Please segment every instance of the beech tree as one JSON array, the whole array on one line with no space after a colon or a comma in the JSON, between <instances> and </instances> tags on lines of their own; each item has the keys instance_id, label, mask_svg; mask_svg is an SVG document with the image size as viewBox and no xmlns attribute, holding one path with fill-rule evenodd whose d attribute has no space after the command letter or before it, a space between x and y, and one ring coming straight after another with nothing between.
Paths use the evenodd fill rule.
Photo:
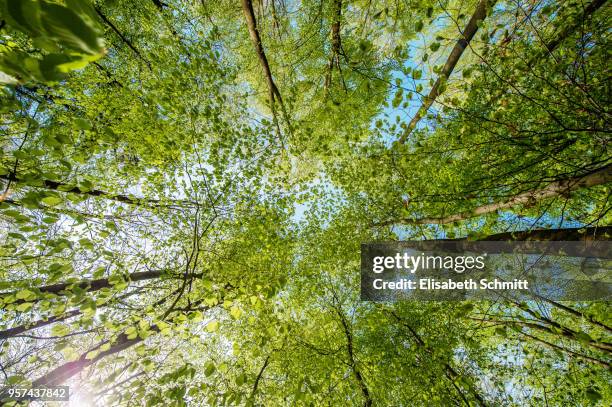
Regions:
<instances>
[{"instance_id":1,"label":"beech tree","mask_svg":"<svg viewBox=\"0 0 612 407\"><path fill-rule=\"evenodd\" d=\"M359 300L360 245L365 242L407 240L498 241L607 241L611 239L610 79L608 66L610 5L604 0L285 1L83 0L0 0L0 394L10 386L68 385L77 405L418 406L611 405L612 324L608 301L561 301L537 295L525 300L372 303Z\"/></svg>"}]
</instances>

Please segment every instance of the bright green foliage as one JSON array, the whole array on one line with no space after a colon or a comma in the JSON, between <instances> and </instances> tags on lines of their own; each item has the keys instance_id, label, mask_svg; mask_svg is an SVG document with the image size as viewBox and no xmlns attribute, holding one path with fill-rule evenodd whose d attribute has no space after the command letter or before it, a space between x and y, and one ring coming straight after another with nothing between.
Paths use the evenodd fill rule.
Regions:
<instances>
[{"instance_id":1,"label":"bright green foliage","mask_svg":"<svg viewBox=\"0 0 612 407\"><path fill-rule=\"evenodd\" d=\"M0 49L0 67L4 74L0 79L0 83L12 83L32 81L56 81L64 77L67 72L85 67L87 63L99 59L104 53L104 42L100 36L101 32L95 12L87 1L68 0L63 4L41 0L3 0L0 4L0 9L9 27L23 33L26 37L7 36ZM36 48L37 52L28 52L32 47Z\"/></svg>"},{"instance_id":2,"label":"bright green foliage","mask_svg":"<svg viewBox=\"0 0 612 407\"><path fill-rule=\"evenodd\" d=\"M41 378L62 381L77 390L77 405L447 406L610 405L611 324L609 302L438 302L372 303L359 301L360 243L380 240L482 237L506 231L610 225L610 183L603 182L473 216L475 209L549 186L556 181L610 170L609 6L603 1L492 1L447 79L444 66L480 1L264 1L251 3L271 79L251 38L241 2L165 0L0 0L0 257L0 377L9 384L26 384ZM79 366L70 377L60 377L56 368ZM420 221L467 213L454 222ZM408 124L419 111L424 116L412 130ZM282 96L270 98L271 81Z\"/></svg>"}]
</instances>

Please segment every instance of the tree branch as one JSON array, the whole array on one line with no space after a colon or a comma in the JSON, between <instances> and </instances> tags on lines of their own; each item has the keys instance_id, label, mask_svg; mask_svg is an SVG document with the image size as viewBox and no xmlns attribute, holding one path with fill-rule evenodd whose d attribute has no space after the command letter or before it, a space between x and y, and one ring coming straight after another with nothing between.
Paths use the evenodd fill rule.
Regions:
<instances>
[{"instance_id":1,"label":"tree branch","mask_svg":"<svg viewBox=\"0 0 612 407\"><path fill-rule=\"evenodd\" d=\"M534 203L541 200L569 193L572 191L583 188L587 188L608 183L612 181L612 165L608 165L604 167L583 175L554 182L542 189L529 191L519 194L505 201L483 205L468 211L458 213L448 216L441 217L417 218L408 218L386 221L374 224L373 226L386 226L396 224L408 224L412 225L435 224L446 224L460 221L495 212L499 210L513 207L517 205Z\"/></svg>"},{"instance_id":2,"label":"tree branch","mask_svg":"<svg viewBox=\"0 0 612 407\"><path fill-rule=\"evenodd\" d=\"M33 323L25 324L15 327L0 331L0 340L5 339L11 338L24 333L30 330L36 329L44 326L63 321L77 315L81 314L81 310L74 310L58 316L51 317L46 320L39 320Z\"/></svg>"},{"instance_id":3,"label":"tree branch","mask_svg":"<svg viewBox=\"0 0 612 407\"><path fill-rule=\"evenodd\" d=\"M72 193L96 197L100 197L113 200L124 203L137 205L142 204L160 204L162 200L152 199L138 198L120 194L113 194L109 192L94 189L88 190L81 190L78 186L74 186L61 182L46 179L36 180L42 184L40 185L30 185L34 187L40 187L61 192ZM27 183L22 179L17 177L16 173L8 173L10 174L0 175L0 180L17 183ZM171 201L176 205L196 205L196 203L191 201L178 200L176 201Z\"/></svg>"},{"instance_id":4,"label":"tree branch","mask_svg":"<svg viewBox=\"0 0 612 407\"><path fill-rule=\"evenodd\" d=\"M328 94L332 81L332 75L334 67L334 62L335 60L339 68L339 56L341 48L340 26L342 15L342 0L334 0L334 12L333 21L331 27L331 52L326 76L324 86L325 93Z\"/></svg>"},{"instance_id":5,"label":"tree branch","mask_svg":"<svg viewBox=\"0 0 612 407\"><path fill-rule=\"evenodd\" d=\"M264 372L269 363L270 356L268 355L265 360L263 365L260 370L254 382L253 387L249 398L253 403L256 394L257 392L258 386Z\"/></svg>"},{"instance_id":6,"label":"tree branch","mask_svg":"<svg viewBox=\"0 0 612 407\"><path fill-rule=\"evenodd\" d=\"M108 18L101 10L97 5L93 5L96 12L100 17L119 37L136 55L139 58L144 62L150 71L152 71L151 65L149 61L143 57L141 53L138 50L122 33Z\"/></svg>"},{"instance_id":7,"label":"tree branch","mask_svg":"<svg viewBox=\"0 0 612 407\"><path fill-rule=\"evenodd\" d=\"M260 64L263 68L267 83L269 92L269 100L273 115L276 117L275 108L275 101L278 101L285 119L290 129L290 123L286 109L281 95L274 81L267 57L264 50L256 20L253 7L251 0L241 0L242 7L251 40L255 48Z\"/></svg>"},{"instance_id":8,"label":"tree branch","mask_svg":"<svg viewBox=\"0 0 612 407\"><path fill-rule=\"evenodd\" d=\"M404 144L411 133L423 117L434 102L440 93L440 89L443 82L449 78L460 58L477 31L479 22L482 22L486 17L487 9L494 4L496 0L481 0L478 4L474 12L464 30L461 34L461 38L457 41L446 62L438 78L434 84L428 96L424 99L422 107L420 108L410 122L406 130L398 140L399 143Z\"/></svg>"}]
</instances>

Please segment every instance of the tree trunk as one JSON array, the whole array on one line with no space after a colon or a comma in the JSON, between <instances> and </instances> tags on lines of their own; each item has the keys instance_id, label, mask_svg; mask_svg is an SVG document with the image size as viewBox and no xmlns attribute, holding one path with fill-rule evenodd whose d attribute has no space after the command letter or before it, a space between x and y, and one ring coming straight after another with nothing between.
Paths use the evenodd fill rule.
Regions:
<instances>
[{"instance_id":1,"label":"tree trunk","mask_svg":"<svg viewBox=\"0 0 612 407\"><path fill-rule=\"evenodd\" d=\"M46 320L40 320L27 324L20 325L18 326L0 331L0 340L11 338L29 331L35 329L40 328L44 326L63 321L77 315L81 314L81 310L74 310L58 316L51 317Z\"/></svg>"},{"instance_id":2,"label":"tree trunk","mask_svg":"<svg viewBox=\"0 0 612 407\"><path fill-rule=\"evenodd\" d=\"M384 226L396 224L424 225L427 224L446 224L461 221L516 206L522 204L530 204L545 199L569 193L578 189L591 187L608 183L612 181L612 165L608 165L604 167L587 174L550 183L549 185L542 189L529 191L519 194L505 201L483 205L470 210L443 217L418 218L414 219L408 218L387 221L375 224L373 226Z\"/></svg>"},{"instance_id":3,"label":"tree trunk","mask_svg":"<svg viewBox=\"0 0 612 407\"><path fill-rule=\"evenodd\" d=\"M100 278L102 279L90 280L83 280L72 283L60 283L44 286L31 288L31 290L44 293L58 294L72 286L76 286L88 292L98 291L103 288L111 287L113 285L109 282L109 278ZM167 272L163 270L157 271L138 272L127 275L129 282L148 280L159 278L167 274ZM186 276L181 274L180 278L196 278L202 275L198 273L191 273ZM18 304L26 302L36 302L42 300L42 298L38 298L33 300L18 300L13 303ZM12 292L2 293L1 292L0 297L16 294L16 290Z\"/></svg>"},{"instance_id":4,"label":"tree trunk","mask_svg":"<svg viewBox=\"0 0 612 407\"><path fill-rule=\"evenodd\" d=\"M364 407L371 407L373 402L371 396L371 394L363 377L361 371L357 365L354 355L353 337L350 329L342 311L341 311L339 304L335 310L339 317L344 331L347 342L347 352L349 359L349 363L363 396L364 400Z\"/></svg>"},{"instance_id":5,"label":"tree trunk","mask_svg":"<svg viewBox=\"0 0 612 407\"><path fill-rule=\"evenodd\" d=\"M48 373L37 379L32 382L32 386L56 386L60 385L73 376L77 374L87 367L95 363L105 357L122 351L142 341L139 335L132 339L128 339L127 335L122 332L117 338L113 345L107 350L101 352L92 359L87 359L86 356L89 352L97 350L109 341L103 341L99 343L94 347L80 356L78 360L66 363L54 369ZM155 332L159 332L159 329L155 324L149 328Z\"/></svg>"},{"instance_id":6,"label":"tree trunk","mask_svg":"<svg viewBox=\"0 0 612 407\"><path fill-rule=\"evenodd\" d=\"M46 189L62 192L84 195L95 197L99 197L129 204L160 204L161 200L130 197L126 195L112 193L94 189L82 191L78 186L73 186L69 184L51 180L44 179L40 181L41 185L26 185L34 187L40 187ZM25 182L14 173L4 175L0 175L0 180L16 183L23 183ZM171 201L172 204L179 205L194 205L197 203L189 201L179 200L177 201Z\"/></svg>"},{"instance_id":7,"label":"tree trunk","mask_svg":"<svg viewBox=\"0 0 612 407\"><path fill-rule=\"evenodd\" d=\"M481 0L478 4L474 12L459 39L456 43L447 60L438 78L430 91L429 95L424 99L422 107L420 108L410 122L407 129L399 139L398 142L402 144L405 143L408 137L432 105L440 93L440 88L443 82L447 80L450 76L463 53L479 28L477 23L485 20L487 9L495 3L495 0Z\"/></svg>"},{"instance_id":8,"label":"tree trunk","mask_svg":"<svg viewBox=\"0 0 612 407\"><path fill-rule=\"evenodd\" d=\"M576 228L552 229L540 229L500 233L477 238L476 241L607 241L612 240L612 226L604 226L600 227ZM451 239L449 240L470 240L467 238Z\"/></svg>"},{"instance_id":9,"label":"tree trunk","mask_svg":"<svg viewBox=\"0 0 612 407\"><path fill-rule=\"evenodd\" d=\"M242 8L248 28L250 37L256 51L260 64L263 68L267 83L269 92L269 100L274 114L274 104L277 99L283 111L285 110L281 95L274 81L267 57L264 50L257 25L253 7L251 0L241 0Z\"/></svg>"},{"instance_id":10,"label":"tree trunk","mask_svg":"<svg viewBox=\"0 0 612 407\"><path fill-rule=\"evenodd\" d=\"M324 85L325 93L328 94L332 81L332 75L335 60L339 67L339 57L341 46L340 27L340 23L342 16L342 0L335 0L334 5L335 7L333 21L331 27L331 52L326 76Z\"/></svg>"}]
</instances>

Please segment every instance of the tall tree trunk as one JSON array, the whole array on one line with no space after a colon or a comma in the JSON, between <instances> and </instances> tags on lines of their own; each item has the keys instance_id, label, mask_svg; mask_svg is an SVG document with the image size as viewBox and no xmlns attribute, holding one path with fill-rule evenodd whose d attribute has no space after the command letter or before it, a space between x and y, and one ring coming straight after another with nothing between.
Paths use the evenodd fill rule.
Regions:
<instances>
[{"instance_id":1,"label":"tall tree trunk","mask_svg":"<svg viewBox=\"0 0 612 407\"><path fill-rule=\"evenodd\" d=\"M99 197L116 201L123 203L139 205L140 204L145 204L160 205L162 200L138 198L120 194L115 194L97 189L81 190L78 186L74 186L66 183L45 179L40 180L36 180L41 183L38 185L31 185L32 187L41 188L68 193L72 193L81 195L85 195L95 197ZM20 178L14 173L8 173L10 174L0 175L0 180L7 181L13 183L21 183L30 186L27 182ZM193 206L197 204L196 202L181 200L177 200L175 201L170 201L169 204L174 205L189 205Z\"/></svg>"},{"instance_id":2,"label":"tall tree trunk","mask_svg":"<svg viewBox=\"0 0 612 407\"><path fill-rule=\"evenodd\" d=\"M129 340L127 335L122 332L108 350L101 352L93 358L87 359L87 354L98 349L109 341L103 341L81 355L78 360L66 363L54 369L48 373L36 379L32 382L32 386L56 386L60 385L73 376L107 356L120 352L142 341L142 337L138 336ZM155 332L159 332L159 329L155 324L149 328Z\"/></svg>"},{"instance_id":3,"label":"tall tree trunk","mask_svg":"<svg viewBox=\"0 0 612 407\"><path fill-rule=\"evenodd\" d=\"M612 226L603 226L599 227L577 228L551 229L538 229L499 233L477 238L476 241L603 241L612 240ZM448 239L452 241L469 240L468 238L460 238L458 239Z\"/></svg>"},{"instance_id":4,"label":"tall tree trunk","mask_svg":"<svg viewBox=\"0 0 612 407\"><path fill-rule=\"evenodd\" d=\"M109 356L127 349L143 340L139 335L131 339L124 333L120 333L112 343L109 349L102 351L92 358L88 360L87 356L90 352L99 350L101 347L110 342L107 340L101 341L93 347L81 354L78 360L65 363L42 376L32 382L32 386L56 386L60 385L67 380L107 356ZM166 319L170 313L177 311L192 311L196 308L174 309L174 305L166 311L162 320ZM149 330L159 334L160 328L156 325L151 325ZM198 308L200 310L211 310L210 305Z\"/></svg>"},{"instance_id":5,"label":"tall tree trunk","mask_svg":"<svg viewBox=\"0 0 612 407\"><path fill-rule=\"evenodd\" d=\"M340 319L346 339L347 354L349 359L349 364L353 372L354 377L358 384L364 399L364 407L371 407L373 402L371 397L371 393L364 379L360 369L357 365L354 354L354 346L352 333L344 315L338 304L337 307L334 308Z\"/></svg>"},{"instance_id":6,"label":"tall tree trunk","mask_svg":"<svg viewBox=\"0 0 612 407\"><path fill-rule=\"evenodd\" d=\"M578 189L591 187L608 183L612 181L612 164L586 174L579 176L565 179L551 183L542 189L529 191L519 194L505 201L483 205L470 210L443 217L408 218L386 221L374 224L374 226L384 226L396 224L409 224L413 225L424 224L446 224L460 221L495 212L499 210L510 208L522 204L531 204L544 199L566 194Z\"/></svg>"},{"instance_id":7,"label":"tall tree trunk","mask_svg":"<svg viewBox=\"0 0 612 407\"><path fill-rule=\"evenodd\" d=\"M102 279L90 280L83 280L72 283L59 283L50 285L30 288L30 289L44 294L48 293L55 294L59 294L71 286L76 286L88 292L98 291L98 290L112 286L108 278L100 278ZM138 272L127 275L128 282L132 282L148 280L159 278L167 274L167 271L163 270L156 271ZM203 274L197 273L192 273L187 275L181 275L177 277L181 279L188 278L196 278L201 276ZM17 304L28 302L36 302L42 300L42 298L38 298L33 300L18 300L13 303ZM4 297L9 295L16 294L14 290L13 292L0 293L0 297Z\"/></svg>"},{"instance_id":8,"label":"tall tree trunk","mask_svg":"<svg viewBox=\"0 0 612 407\"><path fill-rule=\"evenodd\" d=\"M440 88L443 82L447 80L450 76L463 53L479 28L478 23L483 21L486 17L487 9L493 5L496 0L481 0L478 4L474 12L464 30L461 34L461 38L457 41L446 62L438 78L434 84L428 95L424 100L421 108L417 112L410 122L406 130L399 139L398 142L403 144L434 102L440 93Z\"/></svg>"},{"instance_id":9,"label":"tall tree trunk","mask_svg":"<svg viewBox=\"0 0 612 407\"><path fill-rule=\"evenodd\" d=\"M342 15L342 0L335 0L334 5L334 12L333 21L331 27L331 51L324 85L325 93L328 94L332 81L332 75L335 61L339 68L339 56L341 48L340 26Z\"/></svg>"},{"instance_id":10,"label":"tall tree trunk","mask_svg":"<svg viewBox=\"0 0 612 407\"><path fill-rule=\"evenodd\" d=\"M268 87L269 99L271 109L274 116L276 117L275 102L278 101L283 115L290 128L290 124L288 116L282 97L273 77L266 54L263 47L259 30L257 26L253 5L251 0L241 0L242 8L248 28L251 40L255 48L258 59L264 71Z\"/></svg>"},{"instance_id":11,"label":"tall tree trunk","mask_svg":"<svg viewBox=\"0 0 612 407\"><path fill-rule=\"evenodd\" d=\"M417 345L425 350L429 354L433 354L432 350L428 347L417 332L404 320L396 313L392 311L387 311L391 316L407 328L411 335L414 339ZM450 364L445 362L444 365L448 378L453 382L460 376L457 372ZM477 401L480 406L487 406L484 400L480 394L474 388L470 388L469 390ZM464 397L462 393L458 390L461 396Z\"/></svg>"}]
</instances>

